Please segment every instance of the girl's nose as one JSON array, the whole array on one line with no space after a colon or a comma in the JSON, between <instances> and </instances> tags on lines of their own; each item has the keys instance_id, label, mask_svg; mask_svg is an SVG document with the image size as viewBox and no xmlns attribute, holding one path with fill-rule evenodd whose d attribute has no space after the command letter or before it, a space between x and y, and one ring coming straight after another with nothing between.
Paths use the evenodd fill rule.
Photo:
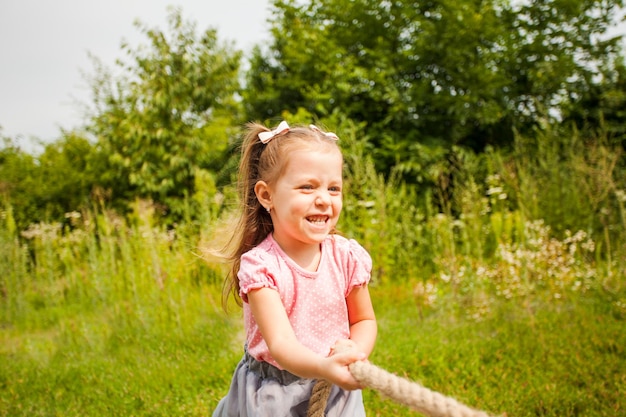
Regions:
<instances>
[{"instance_id":1,"label":"girl's nose","mask_svg":"<svg viewBox=\"0 0 626 417\"><path fill-rule=\"evenodd\" d=\"M316 200L316 204L319 205L329 205L330 203L330 197L329 193L324 192L320 192L317 197Z\"/></svg>"}]
</instances>

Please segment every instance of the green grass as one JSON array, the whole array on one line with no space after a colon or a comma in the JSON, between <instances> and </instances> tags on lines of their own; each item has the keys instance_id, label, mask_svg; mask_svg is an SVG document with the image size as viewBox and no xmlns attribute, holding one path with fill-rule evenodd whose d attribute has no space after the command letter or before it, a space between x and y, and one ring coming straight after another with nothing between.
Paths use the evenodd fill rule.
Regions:
<instances>
[{"instance_id":1,"label":"green grass","mask_svg":"<svg viewBox=\"0 0 626 417\"><path fill-rule=\"evenodd\" d=\"M542 302L529 306L521 300L502 302L492 307L492 314L478 321L442 310L429 312L421 320L410 288L372 288L379 318L380 334L376 350L370 359L373 363L468 405L497 415L520 416L615 416L626 412L626 325L623 312L613 307L608 298L599 293L562 302ZM414 415L406 409L380 397L377 393L367 391L365 398L370 415L385 416Z\"/></svg>"},{"instance_id":2,"label":"green grass","mask_svg":"<svg viewBox=\"0 0 626 417\"><path fill-rule=\"evenodd\" d=\"M590 160L581 161L573 151L557 172L581 172L589 175L563 175L577 190L580 181L598 186L584 195L572 193L553 201L534 201L553 176L553 165L528 163L509 171L512 163L493 157L489 165L499 165L498 174L488 177L487 192L469 172L459 184L454 210L439 211L426 193L424 205L407 205L406 201L419 201L409 188L377 174L367 157L350 159L349 188L340 230L370 251L374 264L371 292L379 323L379 336L371 361L381 367L470 406L503 416L626 416L626 259L623 173L619 170L587 170L606 153L584 153ZM0 416L208 416L227 391L233 370L242 353L243 338L240 309L227 316L221 309L221 282L226 267L202 248L219 246L232 233L227 226L228 211L198 228L181 225L174 231L159 226L150 203L138 201L127 219L111 212L71 214L73 230L62 230L59 225L40 224L18 233L10 209L0 212ZM416 414L368 389L364 393L368 416L411 416ZM575 202L581 199L593 202L593 209ZM553 216L552 227L540 220ZM560 210L565 207L579 207L578 211ZM598 226L596 212L604 213ZM535 173L544 166L548 174ZM611 193L599 192L610 186Z\"/></svg>"},{"instance_id":3,"label":"green grass","mask_svg":"<svg viewBox=\"0 0 626 417\"><path fill-rule=\"evenodd\" d=\"M424 311L421 319L410 284L372 286L372 295L378 314L380 335L371 361L384 369L414 381L468 405L497 415L520 416L615 416L626 411L626 336L623 312L615 308L603 294L594 294L561 302L528 304L513 300L492 306L491 313L477 321L451 308L434 308ZM199 315L184 327L146 327L146 317L157 315L161 305L156 304L141 315L131 306L123 303L111 308L63 317L50 327L22 331L3 326L0 365L0 416L207 416L219 399L226 393L234 367L241 354L241 321L237 313L227 317L214 307L195 311ZM375 391L365 390L366 409L371 416L408 416L416 413L379 396ZM198 290L199 296L210 302L219 291L219 287ZM451 295L445 303L456 303Z\"/></svg>"},{"instance_id":4,"label":"green grass","mask_svg":"<svg viewBox=\"0 0 626 417\"><path fill-rule=\"evenodd\" d=\"M146 328L139 318L125 311L62 319L54 326L45 330L26 332L13 332L3 329L0 374L0 416L120 416L141 415L160 416L183 415L206 415L222 394L224 387L228 385L234 362L238 355L233 341L237 338L238 320L215 314L198 317L193 324L182 330L173 326L169 329Z\"/></svg>"}]
</instances>

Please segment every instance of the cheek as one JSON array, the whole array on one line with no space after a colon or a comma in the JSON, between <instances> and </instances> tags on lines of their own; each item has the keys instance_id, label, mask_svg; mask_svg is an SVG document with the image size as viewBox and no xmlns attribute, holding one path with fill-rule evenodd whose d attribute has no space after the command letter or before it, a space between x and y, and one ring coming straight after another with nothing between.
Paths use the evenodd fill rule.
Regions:
<instances>
[{"instance_id":1,"label":"cheek","mask_svg":"<svg viewBox=\"0 0 626 417\"><path fill-rule=\"evenodd\" d=\"M339 212L341 211L343 206L343 202L341 197L339 197L334 201L333 205L336 211Z\"/></svg>"}]
</instances>

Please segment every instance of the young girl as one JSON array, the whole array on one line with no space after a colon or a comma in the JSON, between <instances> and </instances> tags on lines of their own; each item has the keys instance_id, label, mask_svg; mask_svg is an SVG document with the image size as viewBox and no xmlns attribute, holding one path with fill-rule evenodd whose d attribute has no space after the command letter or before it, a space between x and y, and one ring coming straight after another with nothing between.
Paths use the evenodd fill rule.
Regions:
<instances>
[{"instance_id":1,"label":"young girl","mask_svg":"<svg viewBox=\"0 0 626 417\"><path fill-rule=\"evenodd\" d=\"M323 132L316 127L290 127L283 121L274 131L258 124L249 124L243 143L240 167L239 188L243 211L234 237L233 266L227 283L238 301L242 301L247 339L244 356L236 368L228 394L218 405L213 417L270 417L305 416L316 379L328 380L334 384L327 405L325 416L365 416L359 385L347 368L352 362L366 359L373 349L377 332L376 321L367 286L372 265L370 255L355 241L333 234L342 209L342 157L335 134ZM333 355L333 348L339 342L349 350Z\"/></svg>"}]
</instances>

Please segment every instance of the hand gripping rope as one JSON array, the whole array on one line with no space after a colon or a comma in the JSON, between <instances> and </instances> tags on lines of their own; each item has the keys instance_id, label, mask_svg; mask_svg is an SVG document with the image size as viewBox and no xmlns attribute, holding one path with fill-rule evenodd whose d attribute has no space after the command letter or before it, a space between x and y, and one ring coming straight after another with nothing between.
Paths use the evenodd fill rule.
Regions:
<instances>
[{"instance_id":1,"label":"hand gripping rope","mask_svg":"<svg viewBox=\"0 0 626 417\"><path fill-rule=\"evenodd\" d=\"M349 365L349 369L353 376L362 386L375 389L385 396L422 414L432 417L490 417L487 413L473 409L460 403L454 399L433 391L418 384L390 373L372 364L362 361L356 361ZM319 380L314 386L308 409L307 417L324 417L324 412L332 384L324 380Z\"/></svg>"}]
</instances>

